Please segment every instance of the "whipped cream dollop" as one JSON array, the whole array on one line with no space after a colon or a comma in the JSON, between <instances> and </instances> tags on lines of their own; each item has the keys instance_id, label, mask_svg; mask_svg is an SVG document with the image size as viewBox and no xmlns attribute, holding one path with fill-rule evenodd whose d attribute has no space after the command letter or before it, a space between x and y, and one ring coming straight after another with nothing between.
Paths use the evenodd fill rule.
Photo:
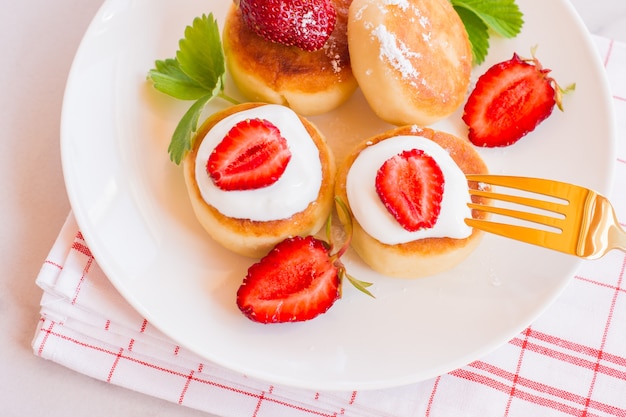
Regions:
<instances>
[{"instance_id":1,"label":"whipped cream dollop","mask_svg":"<svg viewBox=\"0 0 626 417\"><path fill-rule=\"evenodd\" d=\"M393 137L374 144L362 150L351 166L346 179L347 196L355 218L368 234L385 244L399 244L431 237L438 238L447 237L461 239L470 236L472 229L464 223L464 219L471 216L471 211L467 205L470 200L467 182L464 174L446 150L433 141L421 136L406 135ZM444 190L440 213L433 227L411 232L403 228L389 212L378 196L375 186L377 172L386 160L398 154L413 149L420 149L433 158L440 166L444 179Z\"/></svg>"},{"instance_id":2,"label":"whipped cream dollop","mask_svg":"<svg viewBox=\"0 0 626 417\"><path fill-rule=\"evenodd\" d=\"M307 208L310 203L316 200L322 183L322 168L318 149L304 126L296 114L289 108L278 105L265 105L233 114L221 120L208 132L200 145L196 156L195 177L203 199L225 216L241 219L248 219L256 221L267 221L285 219ZM292 156L282 176L270 186L253 190L233 191L223 191L215 185L206 170L207 161L211 153L234 125L241 121L255 118L266 119L275 125L286 140Z\"/></svg>"}]
</instances>

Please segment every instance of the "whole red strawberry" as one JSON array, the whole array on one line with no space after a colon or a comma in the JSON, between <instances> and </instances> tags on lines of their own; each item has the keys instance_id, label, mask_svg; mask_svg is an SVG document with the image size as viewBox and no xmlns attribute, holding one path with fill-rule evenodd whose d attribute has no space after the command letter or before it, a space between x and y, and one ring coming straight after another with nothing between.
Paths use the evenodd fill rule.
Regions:
<instances>
[{"instance_id":1,"label":"whole red strawberry","mask_svg":"<svg viewBox=\"0 0 626 417\"><path fill-rule=\"evenodd\" d=\"M234 0L239 4L244 22L258 35L270 41L290 46L296 46L306 51L314 51L319 49L324 45L334 29L336 21L336 11L330 0Z\"/></svg>"},{"instance_id":2,"label":"whole red strawberry","mask_svg":"<svg viewBox=\"0 0 626 417\"><path fill-rule=\"evenodd\" d=\"M370 295L366 287L371 284L359 281L348 275L340 259L349 246L351 230L346 230L348 237L341 248L335 254L331 244L312 236L288 238L278 244L260 261L252 265L237 292L236 303L243 314L253 321L267 324L310 320L327 311L341 296L341 284L344 277L360 290ZM330 222L326 233L330 236Z\"/></svg>"},{"instance_id":3,"label":"whole red strawberry","mask_svg":"<svg viewBox=\"0 0 626 417\"><path fill-rule=\"evenodd\" d=\"M469 128L469 140L477 146L498 147L511 145L533 130L552 113L555 104L561 109L561 98L563 92L554 79L548 76L550 69L544 69L538 59L522 59L515 53L510 60L499 63L488 69L478 80L465 106L462 118Z\"/></svg>"}]
</instances>

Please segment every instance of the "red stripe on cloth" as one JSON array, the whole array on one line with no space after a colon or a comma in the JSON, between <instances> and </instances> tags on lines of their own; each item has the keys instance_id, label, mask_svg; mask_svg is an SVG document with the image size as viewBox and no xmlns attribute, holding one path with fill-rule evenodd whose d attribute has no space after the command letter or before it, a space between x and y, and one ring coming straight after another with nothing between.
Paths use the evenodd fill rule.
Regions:
<instances>
[{"instance_id":1,"label":"red stripe on cloth","mask_svg":"<svg viewBox=\"0 0 626 417\"><path fill-rule=\"evenodd\" d=\"M117 352L84 342L61 333L52 331L53 327L58 323L51 321L50 327L40 329L46 333L45 340L48 336L52 336L87 349L94 350L115 357L115 362L110 371L106 382L110 382L116 368L121 360L126 360L145 367L172 375L187 379L189 378L189 374L187 374L144 361L125 354L123 348ZM263 396L263 401L271 402L275 404L310 414L313 416L326 417L337 417L338 413L330 413L303 407L298 405L267 396L271 394L271 390L267 394L263 392L259 394L234 387L201 377L197 374L191 378L189 382L196 382L235 393L259 399ZM40 347L40 355L44 348L44 342ZM342 409L340 414L344 414Z\"/></svg>"},{"instance_id":2,"label":"red stripe on cloth","mask_svg":"<svg viewBox=\"0 0 626 417\"><path fill-rule=\"evenodd\" d=\"M574 278L580 281L581 281L599 286L607 289L620 291L626 293L626 288L622 288L618 286L606 283L580 276L574 276Z\"/></svg>"},{"instance_id":3,"label":"red stripe on cloth","mask_svg":"<svg viewBox=\"0 0 626 417\"><path fill-rule=\"evenodd\" d=\"M594 356L588 360L569 354L534 343L529 342L525 348L530 351L555 359L597 372L620 379L626 379L626 373L617 369L595 363L596 356ZM515 338L510 343L517 346L521 346L522 342L519 338ZM596 350L599 352L602 350Z\"/></svg>"},{"instance_id":4,"label":"red stripe on cloth","mask_svg":"<svg viewBox=\"0 0 626 417\"><path fill-rule=\"evenodd\" d=\"M441 376L435 378L432 391L431 390L431 395L429 396L429 400L427 404L425 415L425 417L429 417L431 413L432 407L436 393L437 393L438 386L441 379Z\"/></svg>"},{"instance_id":5,"label":"red stripe on cloth","mask_svg":"<svg viewBox=\"0 0 626 417\"><path fill-rule=\"evenodd\" d=\"M263 391L259 397L254 411L253 413L253 417L256 417L258 414L264 399L265 399L265 391ZM273 388L273 386L270 386L270 392Z\"/></svg>"},{"instance_id":6,"label":"red stripe on cloth","mask_svg":"<svg viewBox=\"0 0 626 417\"><path fill-rule=\"evenodd\" d=\"M92 254L90 250L85 244L78 242L75 241L72 246L72 249L77 251L83 254L88 257L92 257Z\"/></svg>"},{"instance_id":7,"label":"red stripe on cloth","mask_svg":"<svg viewBox=\"0 0 626 417\"><path fill-rule=\"evenodd\" d=\"M140 333L144 333L147 327L148 323L147 319L144 319L141 326L140 331Z\"/></svg>"},{"instance_id":8,"label":"red stripe on cloth","mask_svg":"<svg viewBox=\"0 0 626 417\"><path fill-rule=\"evenodd\" d=\"M588 413L584 414L580 408L573 407L561 402L532 394L521 389L512 390L511 385L500 382L486 376L472 372L467 369L460 369L450 373L450 375L483 385L496 390L509 394L517 398L543 407L550 408L569 415L576 416L586 415L586 417L591 417L595 415Z\"/></svg>"},{"instance_id":9,"label":"red stripe on cloth","mask_svg":"<svg viewBox=\"0 0 626 417\"><path fill-rule=\"evenodd\" d=\"M118 365L124 351L124 349L120 348L117 354L114 362L110 370L107 378L106 381L110 383L113 375Z\"/></svg>"},{"instance_id":10,"label":"red stripe on cloth","mask_svg":"<svg viewBox=\"0 0 626 417\"><path fill-rule=\"evenodd\" d=\"M62 271L63 267L63 266L59 264L49 260L45 260L44 263L55 267Z\"/></svg>"},{"instance_id":11,"label":"red stripe on cloth","mask_svg":"<svg viewBox=\"0 0 626 417\"><path fill-rule=\"evenodd\" d=\"M571 351L587 355L591 357L597 357L599 354L599 349L590 347L548 334L532 330L531 337L540 341L552 344ZM623 357L611 354L605 352L601 358L606 362L612 363L621 366L626 366L626 357Z\"/></svg>"},{"instance_id":12,"label":"red stripe on cloth","mask_svg":"<svg viewBox=\"0 0 626 417\"><path fill-rule=\"evenodd\" d=\"M43 351L44 351L47 340L53 329L56 324L53 320L50 324L47 329L41 328L41 329L45 334L37 351L39 356L42 356ZM46 320L42 318L41 320L45 321Z\"/></svg>"},{"instance_id":13,"label":"red stripe on cloth","mask_svg":"<svg viewBox=\"0 0 626 417\"><path fill-rule=\"evenodd\" d=\"M605 347L608 334L614 315L615 307L617 299L620 294L619 288L621 288L624 272L626 265L626 257L624 263L623 261L621 268L617 284L617 288L614 292L611 302L608 315L603 333L599 350L594 368L594 372L589 389L585 411L588 409L595 386L597 380L597 376L601 369L600 363L603 359L603 352ZM622 379L626 379L626 375L623 374Z\"/></svg>"},{"instance_id":14,"label":"red stripe on cloth","mask_svg":"<svg viewBox=\"0 0 626 417\"><path fill-rule=\"evenodd\" d=\"M530 331L530 327L528 327L524 333L524 339L521 345L520 353L518 359L514 376L513 376L511 389L509 397L506 406L504 416L508 416L510 412L510 408L514 397L518 381L520 377L520 371L528 342L528 339Z\"/></svg>"},{"instance_id":15,"label":"red stripe on cloth","mask_svg":"<svg viewBox=\"0 0 626 417\"><path fill-rule=\"evenodd\" d=\"M587 402L587 398L584 396L526 378L518 377L516 382L520 386L535 391L539 394L543 394L559 398L566 401L580 405L582 408ZM478 370L486 372L505 380L512 381L514 378L514 374L494 365L481 361L477 361L469 365L469 366ZM590 408L617 416L626 416L626 410L596 401L589 401Z\"/></svg>"},{"instance_id":16,"label":"red stripe on cloth","mask_svg":"<svg viewBox=\"0 0 626 417\"><path fill-rule=\"evenodd\" d=\"M184 400L185 395L196 371L195 370L191 370L187 379L184 386L180 396L179 395L178 404L182 405ZM197 371L201 372L203 368L203 364L199 364Z\"/></svg>"},{"instance_id":17,"label":"red stripe on cloth","mask_svg":"<svg viewBox=\"0 0 626 417\"><path fill-rule=\"evenodd\" d=\"M86 278L90 268L94 261L94 257L92 256L90 251L83 245L79 244L75 242L71 248L78 251L84 254L89 257L88 258L84 268L82 272L81 278L80 278L75 290L74 296L72 297L71 304L74 305L77 301L79 293ZM79 248L85 247L87 254Z\"/></svg>"},{"instance_id":18,"label":"red stripe on cloth","mask_svg":"<svg viewBox=\"0 0 626 417\"><path fill-rule=\"evenodd\" d=\"M565 400L583 405L585 401L584 397L543 383L519 376L516 383L525 388L529 388L540 393L551 395ZM471 364L470 366L479 370L490 373L502 379L509 380L513 380L513 374L501 368L486 362L478 361Z\"/></svg>"},{"instance_id":19,"label":"red stripe on cloth","mask_svg":"<svg viewBox=\"0 0 626 417\"><path fill-rule=\"evenodd\" d=\"M604 63L603 62L604 67L607 67L610 59L611 58L614 44L614 40L612 38L609 42L608 48L605 56Z\"/></svg>"}]
</instances>

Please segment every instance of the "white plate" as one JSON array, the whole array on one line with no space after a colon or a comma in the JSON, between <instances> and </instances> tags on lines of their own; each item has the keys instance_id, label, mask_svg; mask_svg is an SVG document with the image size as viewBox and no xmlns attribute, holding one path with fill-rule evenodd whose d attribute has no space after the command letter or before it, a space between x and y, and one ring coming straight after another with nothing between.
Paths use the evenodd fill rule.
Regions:
<instances>
[{"instance_id":1,"label":"white plate","mask_svg":"<svg viewBox=\"0 0 626 417\"><path fill-rule=\"evenodd\" d=\"M388 279L369 270L351 253L344 259L351 274L373 283L374 300L345 285L344 297L326 314L310 322L281 325L258 325L246 319L235 306L235 293L251 261L222 250L207 237L195 219L187 199L181 169L170 162L166 150L172 130L190 103L180 103L155 91L145 79L155 60L173 56L184 29L196 16L213 11L221 20L228 1L166 0L108 0L99 10L83 39L69 77L62 116L62 158L68 193L76 219L98 263L123 296L151 323L185 347L218 364L272 382L316 389L345 390L390 387L424 380L465 365L508 341L533 321L562 290L580 262L572 257L488 235L479 248L464 264L440 276L414 281ZM493 40L487 65L510 58L514 50L527 57L533 45L539 45L537 55L563 86L576 81L576 91L565 98L565 113L557 111L533 133L511 148L480 151L493 172L548 177L578 183L606 192L610 184L615 140L611 105L602 67L590 38L568 2L519 0L526 22L522 35L513 40ZM356 141L387 127L368 114L369 110L358 92L347 105L327 116L313 118L335 145L339 158ZM465 135L458 113L435 127Z\"/></svg>"}]
</instances>

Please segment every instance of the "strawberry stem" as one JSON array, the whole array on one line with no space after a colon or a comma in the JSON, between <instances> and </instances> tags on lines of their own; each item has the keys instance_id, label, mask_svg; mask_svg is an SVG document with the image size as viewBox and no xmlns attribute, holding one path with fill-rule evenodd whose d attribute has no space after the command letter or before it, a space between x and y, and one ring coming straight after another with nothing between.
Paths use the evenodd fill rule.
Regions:
<instances>
[{"instance_id":1,"label":"strawberry stem","mask_svg":"<svg viewBox=\"0 0 626 417\"><path fill-rule=\"evenodd\" d=\"M219 97L228 102L235 105L241 104L241 102L231 97L223 92L222 92L218 94Z\"/></svg>"},{"instance_id":2,"label":"strawberry stem","mask_svg":"<svg viewBox=\"0 0 626 417\"><path fill-rule=\"evenodd\" d=\"M374 284L359 280L348 274L344 267L342 266L339 271L340 277L345 278L358 290L367 295L375 299L375 297L367 288Z\"/></svg>"},{"instance_id":3,"label":"strawberry stem","mask_svg":"<svg viewBox=\"0 0 626 417\"><path fill-rule=\"evenodd\" d=\"M352 237L353 229L353 225L351 213L346 204L341 198L335 197L336 204L339 209L338 212L339 216L346 218L343 222L346 236L346 238L341 247L335 254L330 255L331 261L338 266L338 273L341 280L345 278L358 290L375 299L375 296L366 288L374 284L359 280L347 273L346 269L342 262L339 260L345 253L349 249ZM332 251L333 245L331 237L331 216L329 216L326 227L326 231L331 247L330 251Z\"/></svg>"},{"instance_id":4,"label":"strawberry stem","mask_svg":"<svg viewBox=\"0 0 626 417\"><path fill-rule=\"evenodd\" d=\"M573 92L575 89L576 84L572 83L565 88L563 88L558 84L554 78L548 77L546 78L553 84L553 88L555 92L555 103L557 107L560 111L564 111L562 100L564 95ZM543 70L543 67L539 60L536 57L536 50L538 49L538 45L531 46L531 54L532 58L521 58L523 61L530 62L534 64L538 71L543 72L548 72L551 70Z\"/></svg>"},{"instance_id":5,"label":"strawberry stem","mask_svg":"<svg viewBox=\"0 0 626 417\"><path fill-rule=\"evenodd\" d=\"M346 235L346 239L341 247L335 254L331 256L333 260L338 260L349 248L351 241L353 231L353 227L352 218L349 210L347 206L343 200L339 197L335 197L335 201L337 205L341 210L340 216L343 215L346 219L344 226ZM330 233L330 217L327 225L327 236L331 236L328 233ZM331 247L334 245L331 241Z\"/></svg>"}]
</instances>

